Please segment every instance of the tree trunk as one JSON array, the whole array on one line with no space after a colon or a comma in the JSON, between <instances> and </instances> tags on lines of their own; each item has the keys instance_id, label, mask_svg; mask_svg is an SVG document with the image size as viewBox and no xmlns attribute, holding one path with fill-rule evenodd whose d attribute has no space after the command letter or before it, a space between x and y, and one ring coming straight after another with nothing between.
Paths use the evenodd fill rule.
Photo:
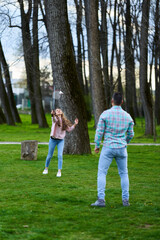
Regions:
<instances>
[{"instance_id":1,"label":"tree trunk","mask_svg":"<svg viewBox=\"0 0 160 240\"><path fill-rule=\"evenodd\" d=\"M15 125L14 118L13 118L9 102L7 94L5 88L3 81L1 69L1 63L0 65L0 96L1 102L5 117L6 117L6 120L8 125L13 125L13 126Z\"/></svg>"},{"instance_id":2,"label":"tree trunk","mask_svg":"<svg viewBox=\"0 0 160 240\"><path fill-rule=\"evenodd\" d=\"M82 53L81 42L82 28L81 23L82 25L82 0L79 0L79 4L77 0L74 0L76 6L77 18L76 28L77 38L78 47L77 52L77 69L79 82L83 92L84 94L84 85L83 81L82 66Z\"/></svg>"},{"instance_id":3,"label":"tree trunk","mask_svg":"<svg viewBox=\"0 0 160 240\"><path fill-rule=\"evenodd\" d=\"M45 3L48 34L49 39L50 53L52 66L54 85L56 90L60 90L64 93L58 101L58 106L60 107L67 117L67 118L73 122L76 117L79 119L79 123L75 130L74 130L65 137L65 142L64 153L75 154L91 153L90 146L87 126L85 104L82 92L79 83L77 74L76 67L75 59L73 53L73 46L70 35L70 28L68 20L67 9L67 0L59 0L58 2L55 0L46 0Z\"/></svg>"},{"instance_id":4,"label":"tree trunk","mask_svg":"<svg viewBox=\"0 0 160 240\"><path fill-rule=\"evenodd\" d=\"M135 86L134 83L135 79L134 64L134 59L132 45L132 31L131 24L130 5L130 0L128 0L126 3L126 31L125 50L125 59L126 77L126 109L133 119L135 122L134 109L134 97L133 90Z\"/></svg>"},{"instance_id":5,"label":"tree trunk","mask_svg":"<svg viewBox=\"0 0 160 240\"><path fill-rule=\"evenodd\" d=\"M108 70L108 34L107 19L106 15L107 7L107 3L103 0L101 0L101 15L102 21L100 29L100 44L102 52L103 66L103 72L104 78L105 90L106 100L107 108L109 108L111 100L110 91L109 73Z\"/></svg>"},{"instance_id":6,"label":"tree trunk","mask_svg":"<svg viewBox=\"0 0 160 240\"><path fill-rule=\"evenodd\" d=\"M23 0L18 0L18 1L20 5L21 18L22 32L23 49L24 53L24 59L27 77L27 84L29 92L29 96L31 104L31 114L32 122L33 124L38 123L36 111L35 101L34 96L33 77L33 60L32 47L30 31L30 21L32 9L32 0L28 1L28 9L27 13L25 13L24 8L24 4Z\"/></svg>"},{"instance_id":7,"label":"tree trunk","mask_svg":"<svg viewBox=\"0 0 160 240\"><path fill-rule=\"evenodd\" d=\"M13 117L15 122L21 123L21 121L18 111L16 107L16 105L13 92L12 89L12 87L10 77L8 65L5 58L3 50L1 43L0 41L0 61L2 64L4 76L6 81L6 85L8 94L8 97L12 113Z\"/></svg>"},{"instance_id":8,"label":"tree trunk","mask_svg":"<svg viewBox=\"0 0 160 240\"><path fill-rule=\"evenodd\" d=\"M87 27L88 45L89 66L90 79L91 85L91 93L93 108L94 113L95 125L97 125L100 114L104 111L106 107L106 103L104 90L104 86L102 78L101 64L100 59L100 44L98 26L98 0L93 1L91 0L86 0L84 1L85 5L85 9L86 13L85 14Z\"/></svg>"},{"instance_id":9,"label":"tree trunk","mask_svg":"<svg viewBox=\"0 0 160 240\"><path fill-rule=\"evenodd\" d=\"M44 111L42 104L42 97L40 83L40 79L39 60L39 53L38 34L38 4L39 0L34 0L33 11L33 49L32 47L33 54L33 83L35 102L36 108L36 112L38 120L39 127L44 128L48 127Z\"/></svg>"},{"instance_id":10,"label":"tree trunk","mask_svg":"<svg viewBox=\"0 0 160 240\"><path fill-rule=\"evenodd\" d=\"M148 56L148 32L149 20L149 16L150 0L145 0L143 1L142 12L141 32L140 49L140 89L141 99L143 107L145 119L145 134L148 135L153 135L153 126L152 107L152 100L150 91L150 87L147 80L147 76L148 76L147 72L148 60L147 62Z\"/></svg>"},{"instance_id":11,"label":"tree trunk","mask_svg":"<svg viewBox=\"0 0 160 240\"><path fill-rule=\"evenodd\" d=\"M116 47L116 30L117 24L116 20L117 10L117 0L115 0L114 7L114 19L112 24L111 15L111 11L109 14L111 25L112 25L113 33L112 48L111 53L110 68L110 96L112 97L114 89L113 80L113 66L114 58L114 54Z\"/></svg>"},{"instance_id":12,"label":"tree trunk","mask_svg":"<svg viewBox=\"0 0 160 240\"><path fill-rule=\"evenodd\" d=\"M159 44L160 39L159 35L160 31L160 24L159 7L159 0L157 0L156 2L156 6L155 23L155 30L154 45L155 53L153 53L155 56L155 114L158 126L159 124L160 126L160 67L160 42Z\"/></svg>"},{"instance_id":13,"label":"tree trunk","mask_svg":"<svg viewBox=\"0 0 160 240\"><path fill-rule=\"evenodd\" d=\"M89 95L89 89L88 82L86 74L86 61L85 52L85 48L84 35L82 30L82 41L83 55L82 53L83 59L83 71L84 75L85 87L84 92L85 90L85 95Z\"/></svg>"},{"instance_id":14,"label":"tree trunk","mask_svg":"<svg viewBox=\"0 0 160 240\"><path fill-rule=\"evenodd\" d=\"M116 55L117 63L118 77L117 82L118 80L118 91L122 93L123 95L123 90L121 78L121 41L122 43L121 36L122 35L121 32L120 17L121 16L120 12L121 8L120 10L120 4L118 4L118 28L119 32L118 30L119 36L119 49L117 49L117 43L116 46ZM122 6L123 8L123 5Z\"/></svg>"},{"instance_id":15,"label":"tree trunk","mask_svg":"<svg viewBox=\"0 0 160 240\"><path fill-rule=\"evenodd\" d=\"M34 140L25 140L27 141L22 141L21 144L21 159L24 160L37 160L38 145L38 141Z\"/></svg>"},{"instance_id":16,"label":"tree trunk","mask_svg":"<svg viewBox=\"0 0 160 240\"><path fill-rule=\"evenodd\" d=\"M6 119L1 107L0 108L0 124L6 123Z\"/></svg>"}]
</instances>

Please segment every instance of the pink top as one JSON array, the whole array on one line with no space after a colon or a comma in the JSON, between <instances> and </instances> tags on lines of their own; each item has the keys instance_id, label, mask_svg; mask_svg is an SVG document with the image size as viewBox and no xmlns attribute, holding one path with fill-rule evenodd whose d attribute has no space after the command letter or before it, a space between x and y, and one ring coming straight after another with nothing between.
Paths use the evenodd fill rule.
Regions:
<instances>
[{"instance_id":1,"label":"pink top","mask_svg":"<svg viewBox=\"0 0 160 240\"><path fill-rule=\"evenodd\" d=\"M60 118L59 117L60 125L59 127L57 123L58 121L59 120L55 117L53 117L52 116L52 124L50 136L55 137L53 138L64 139L65 135L66 135L66 131L69 132L71 132L75 127L73 124L71 127L67 127L67 128L66 130L62 130L62 119ZM53 119L53 118L54 118L54 122Z\"/></svg>"}]
</instances>

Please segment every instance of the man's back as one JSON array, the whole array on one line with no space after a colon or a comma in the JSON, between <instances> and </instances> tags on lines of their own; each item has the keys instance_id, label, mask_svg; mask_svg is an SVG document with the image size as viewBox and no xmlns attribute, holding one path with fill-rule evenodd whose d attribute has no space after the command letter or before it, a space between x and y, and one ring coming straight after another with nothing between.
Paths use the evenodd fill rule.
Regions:
<instances>
[{"instance_id":1,"label":"man's back","mask_svg":"<svg viewBox=\"0 0 160 240\"><path fill-rule=\"evenodd\" d=\"M104 134L104 139L103 143L105 147L114 148L121 148L126 146L133 137L134 136L133 127L134 123L133 120L130 115L119 106L116 105L111 108L110 109L103 112L100 117L99 120L97 127L95 138L96 147L99 148L100 142L102 138ZM127 137L126 135L127 132Z\"/></svg>"}]
</instances>

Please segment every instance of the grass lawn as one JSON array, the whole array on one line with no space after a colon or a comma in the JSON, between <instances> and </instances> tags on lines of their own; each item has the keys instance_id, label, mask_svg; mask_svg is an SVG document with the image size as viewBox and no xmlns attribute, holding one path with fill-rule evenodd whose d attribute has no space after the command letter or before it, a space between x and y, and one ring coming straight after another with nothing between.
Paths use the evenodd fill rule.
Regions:
<instances>
[{"instance_id":1,"label":"grass lawn","mask_svg":"<svg viewBox=\"0 0 160 240\"><path fill-rule=\"evenodd\" d=\"M128 146L129 162L130 194L131 207L123 207L121 201L121 196L120 181L114 160L108 172L107 180L106 203L106 208L91 208L90 204L96 200L97 193L96 189L97 167L99 155L95 155L92 148L92 155L64 155L63 174L61 178L56 178L57 166L56 152L51 162L48 175L41 175L44 167L48 146L42 145L38 145L38 157L37 161L25 161L20 159L21 149L21 145L0 145L0 174L1 178L0 199L0 240L50 240L54 239L61 240L109 240L113 239L120 240L139 240L143 239L152 240L160 240L160 189L159 185L160 181L160 148L157 146ZM49 130L43 130L47 136Z\"/></svg>"},{"instance_id":2,"label":"grass lawn","mask_svg":"<svg viewBox=\"0 0 160 240\"><path fill-rule=\"evenodd\" d=\"M49 140L50 131L51 123L51 119L50 114L46 114L48 125L49 123L49 128L43 129L45 128L39 128L37 124L31 124L31 119L30 115L28 115L20 114L23 124L16 124L16 126L9 126L5 124L1 125L0 126L0 141L12 141L16 142L26 140L37 140L40 142L48 142ZM136 124L134 128L135 134L134 139L133 137L132 143L153 143L154 141L152 136L146 136L144 135L145 129L145 123L144 119L136 119ZM93 118L88 124L88 128L89 132L90 142L94 142L95 131ZM157 136L156 143L160 143L160 126L157 126Z\"/></svg>"}]
</instances>

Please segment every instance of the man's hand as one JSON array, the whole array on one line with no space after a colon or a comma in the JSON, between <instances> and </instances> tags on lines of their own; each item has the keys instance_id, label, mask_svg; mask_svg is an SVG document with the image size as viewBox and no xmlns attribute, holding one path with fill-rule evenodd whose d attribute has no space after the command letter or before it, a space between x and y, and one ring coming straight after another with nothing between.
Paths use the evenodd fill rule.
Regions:
<instances>
[{"instance_id":1,"label":"man's hand","mask_svg":"<svg viewBox=\"0 0 160 240\"><path fill-rule=\"evenodd\" d=\"M99 148L96 148L94 149L95 153L99 153Z\"/></svg>"}]
</instances>

